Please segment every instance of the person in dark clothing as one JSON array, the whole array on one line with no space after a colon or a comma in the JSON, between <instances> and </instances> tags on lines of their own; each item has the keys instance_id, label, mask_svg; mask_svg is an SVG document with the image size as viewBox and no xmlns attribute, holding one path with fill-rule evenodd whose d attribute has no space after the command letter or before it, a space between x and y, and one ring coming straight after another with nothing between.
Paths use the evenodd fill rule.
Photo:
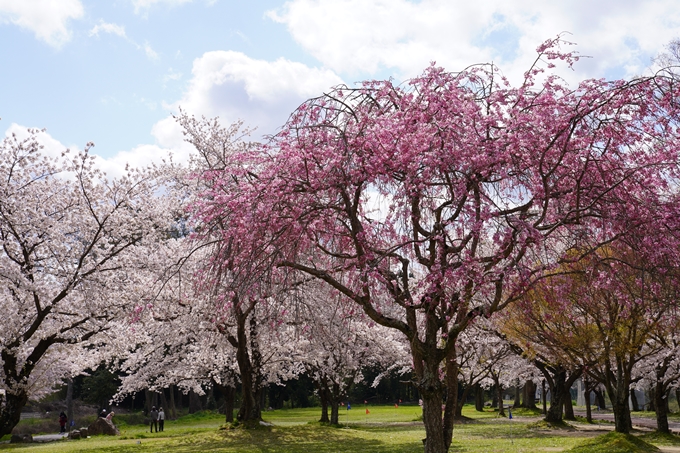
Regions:
<instances>
[{"instance_id":1,"label":"person in dark clothing","mask_svg":"<svg viewBox=\"0 0 680 453\"><path fill-rule=\"evenodd\" d=\"M65 433L66 431L67 418L66 414L62 411L59 416L60 431L61 433Z\"/></svg>"},{"instance_id":2,"label":"person in dark clothing","mask_svg":"<svg viewBox=\"0 0 680 453\"><path fill-rule=\"evenodd\" d=\"M150 432L154 432L154 428L157 433L158 431L158 411L157 411L155 406L152 406L152 408L149 414L150 418Z\"/></svg>"}]
</instances>

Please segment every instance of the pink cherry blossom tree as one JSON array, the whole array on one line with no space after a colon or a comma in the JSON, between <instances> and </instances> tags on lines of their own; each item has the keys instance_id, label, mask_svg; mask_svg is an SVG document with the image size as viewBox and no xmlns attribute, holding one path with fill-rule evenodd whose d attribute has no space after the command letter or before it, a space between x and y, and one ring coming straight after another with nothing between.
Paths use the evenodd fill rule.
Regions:
<instances>
[{"instance_id":1,"label":"pink cherry blossom tree","mask_svg":"<svg viewBox=\"0 0 680 453\"><path fill-rule=\"evenodd\" d=\"M21 410L31 395L32 383L47 358L56 354L71 360L77 359L79 346L86 345L91 349L99 347L112 323L124 317L143 296L138 290L135 271L146 267L148 251L165 235L171 222L173 210L158 193L162 181L155 171L128 169L126 175L117 179L108 179L95 167L93 158L85 151L52 160L43 154L34 129L24 141L12 135L0 144L0 297L3 315L0 320L0 355L2 366L0 385L7 393L0 412L0 436L9 433L19 420ZM59 375L52 378L68 378L80 369L73 362ZM88 360L83 359L82 367L89 366Z\"/></svg>"},{"instance_id":2,"label":"pink cherry blossom tree","mask_svg":"<svg viewBox=\"0 0 680 453\"><path fill-rule=\"evenodd\" d=\"M563 250L579 246L587 234L592 246L608 242L634 223L642 201L660 197L677 160L676 107L677 87L661 77L620 81L587 80L572 88L543 70L557 60L573 63L575 54L559 52L559 38L538 47L539 58L518 88L510 85L493 65L476 66L455 74L431 65L422 75L399 87L388 81L367 82L359 89L341 87L303 104L268 146L254 147L231 156L227 169L210 173L211 187L194 207L194 214L206 222L222 222L222 236L213 262L223 267L216 275L260 276L263 268L272 276L286 267L321 280L357 304L376 323L403 333L410 346L415 374L422 399L427 452L446 452L452 439L457 374L455 370L457 338L477 316L489 316L512 302L564 256ZM440 409L447 393L445 412Z\"/></svg>"}]
</instances>

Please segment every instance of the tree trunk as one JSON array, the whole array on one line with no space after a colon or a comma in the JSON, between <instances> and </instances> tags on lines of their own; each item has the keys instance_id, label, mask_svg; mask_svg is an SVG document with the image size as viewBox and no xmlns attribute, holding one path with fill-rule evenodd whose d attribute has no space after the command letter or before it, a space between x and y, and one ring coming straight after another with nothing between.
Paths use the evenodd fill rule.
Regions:
<instances>
[{"instance_id":1,"label":"tree trunk","mask_svg":"<svg viewBox=\"0 0 680 453\"><path fill-rule=\"evenodd\" d=\"M599 389L593 389L593 394L594 392L597 401L598 409L605 410L606 408L606 401L603 390Z\"/></svg>"},{"instance_id":2,"label":"tree trunk","mask_svg":"<svg viewBox=\"0 0 680 453\"><path fill-rule=\"evenodd\" d=\"M546 383L545 378L542 382L542 394L541 392L542 398L542 402L543 408L542 413L547 416L547 396Z\"/></svg>"},{"instance_id":3,"label":"tree trunk","mask_svg":"<svg viewBox=\"0 0 680 453\"><path fill-rule=\"evenodd\" d=\"M453 427L456 416L456 411L458 407L458 377L459 371L458 364L456 360L456 351L454 346L449 353L446 359L445 366L445 389L446 401L444 407L444 414L442 423L445 451L448 451L453 437ZM462 411L462 403L461 408Z\"/></svg>"},{"instance_id":4,"label":"tree trunk","mask_svg":"<svg viewBox=\"0 0 680 453\"><path fill-rule=\"evenodd\" d=\"M536 384L532 380L528 380L525 382L523 394L524 399L522 403L522 407L529 409L537 409L535 400L536 388Z\"/></svg>"},{"instance_id":5,"label":"tree trunk","mask_svg":"<svg viewBox=\"0 0 680 453\"><path fill-rule=\"evenodd\" d=\"M67 416L68 430L70 433L70 428L74 421L73 393L73 380L70 376L67 380L67 387L66 402L67 410L66 414Z\"/></svg>"},{"instance_id":6,"label":"tree trunk","mask_svg":"<svg viewBox=\"0 0 680 453\"><path fill-rule=\"evenodd\" d=\"M668 422L668 419L666 391L663 381L657 380L654 390L654 400L657 425L657 432L670 434L670 430Z\"/></svg>"},{"instance_id":7,"label":"tree trunk","mask_svg":"<svg viewBox=\"0 0 680 453\"><path fill-rule=\"evenodd\" d=\"M565 392L568 393L566 386L566 370L560 370L553 375L551 380L549 380L550 392L550 407L547 412L545 419L547 422L556 423L562 422L562 413L563 403L565 399Z\"/></svg>"},{"instance_id":8,"label":"tree trunk","mask_svg":"<svg viewBox=\"0 0 680 453\"><path fill-rule=\"evenodd\" d=\"M431 351L431 355L421 356L412 349L412 354L414 358L414 369L416 376L418 389L423 403L422 410L423 420L426 436L424 440L424 449L425 453L444 453L448 451L448 447L445 441L444 425L442 415L442 407L444 392L444 388L439 376L439 361L434 357L435 353ZM449 367L447 362L447 372Z\"/></svg>"},{"instance_id":9,"label":"tree trunk","mask_svg":"<svg viewBox=\"0 0 680 453\"><path fill-rule=\"evenodd\" d=\"M624 381L626 379L619 379L614 386L610 382L607 386L607 391L612 403L615 422L615 431L624 434L629 434L632 428L632 424L628 399L629 399L629 383Z\"/></svg>"},{"instance_id":10,"label":"tree trunk","mask_svg":"<svg viewBox=\"0 0 680 453\"><path fill-rule=\"evenodd\" d=\"M455 418L457 419L461 419L462 417L462 409L472 389L473 388L469 386L465 386L462 394L458 400L456 405L456 409Z\"/></svg>"},{"instance_id":11,"label":"tree trunk","mask_svg":"<svg viewBox=\"0 0 680 453\"><path fill-rule=\"evenodd\" d=\"M231 386L232 385L228 385L223 387L223 392L225 396L225 423L232 423L234 420L234 407L235 387Z\"/></svg>"},{"instance_id":12,"label":"tree trunk","mask_svg":"<svg viewBox=\"0 0 680 453\"><path fill-rule=\"evenodd\" d=\"M257 343L257 329L255 317L251 315L250 322L250 343L246 334L246 321L248 317L248 313L244 313L239 310L237 312L237 339L229 340L237 349L236 355L239 368L242 386L242 399L241 406L237 415L238 421L254 421L261 420L260 392L258 375L259 371L257 365L260 359ZM248 351L248 346L249 342L251 346L252 355L252 361Z\"/></svg>"},{"instance_id":13,"label":"tree trunk","mask_svg":"<svg viewBox=\"0 0 680 453\"><path fill-rule=\"evenodd\" d=\"M186 402L184 398L188 395L183 391L179 389L177 391L177 397L178 395L177 402L177 410L181 412L183 409L185 401Z\"/></svg>"},{"instance_id":14,"label":"tree trunk","mask_svg":"<svg viewBox=\"0 0 680 453\"><path fill-rule=\"evenodd\" d=\"M502 386L496 378L496 385L495 383L497 393L499 412L498 410L498 415L504 417L506 416L504 409L503 393L503 389Z\"/></svg>"},{"instance_id":15,"label":"tree trunk","mask_svg":"<svg viewBox=\"0 0 680 453\"><path fill-rule=\"evenodd\" d=\"M24 392L12 393L8 390L3 401L4 403L0 409L0 437L11 433L14 427L19 423L21 412L28 400L28 395Z\"/></svg>"},{"instance_id":16,"label":"tree trunk","mask_svg":"<svg viewBox=\"0 0 680 453\"><path fill-rule=\"evenodd\" d=\"M169 413L171 418L173 419L177 419L177 416L175 402L175 387L172 383L169 387L169 393L170 397L169 402Z\"/></svg>"},{"instance_id":17,"label":"tree trunk","mask_svg":"<svg viewBox=\"0 0 680 453\"><path fill-rule=\"evenodd\" d=\"M152 403L152 393L149 389L144 389L145 403L144 409L145 413L146 414L147 414L151 411Z\"/></svg>"},{"instance_id":18,"label":"tree trunk","mask_svg":"<svg viewBox=\"0 0 680 453\"><path fill-rule=\"evenodd\" d=\"M169 413L169 407L168 402L166 398L165 391L165 389L161 389L159 393L160 397L160 406L164 408L164 413Z\"/></svg>"},{"instance_id":19,"label":"tree trunk","mask_svg":"<svg viewBox=\"0 0 680 453\"><path fill-rule=\"evenodd\" d=\"M198 394L196 394L193 390L189 390L189 414L193 414L197 412L202 410L202 407L200 399Z\"/></svg>"},{"instance_id":20,"label":"tree trunk","mask_svg":"<svg viewBox=\"0 0 680 453\"><path fill-rule=\"evenodd\" d=\"M328 411L329 399L329 392L326 385L319 385L319 396L321 404L321 417L319 422L324 423L330 423Z\"/></svg>"},{"instance_id":21,"label":"tree trunk","mask_svg":"<svg viewBox=\"0 0 680 453\"><path fill-rule=\"evenodd\" d=\"M475 407L476 411L481 412L485 411L484 410L484 391L480 384L476 384L475 387Z\"/></svg>"},{"instance_id":22,"label":"tree trunk","mask_svg":"<svg viewBox=\"0 0 680 453\"><path fill-rule=\"evenodd\" d=\"M513 408L516 409L520 407L522 407L521 396L521 391L520 389L519 382L517 382L514 387L515 387L515 391L513 404Z\"/></svg>"},{"instance_id":23,"label":"tree trunk","mask_svg":"<svg viewBox=\"0 0 680 453\"><path fill-rule=\"evenodd\" d=\"M564 419L573 421L576 420L573 408L573 405L570 391L569 392L569 388L564 395L563 403L564 411Z\"/></svg>"},{"instance_id":24,"label":"tree trunk","mask_svg":"<svg viewBox=\"0 0 680 453\"><path fill-rule=\"evenodd\" d=\"M584 375L583 379L584 393L585 400L586 406L586 420L588 423L592 423L592 411L590 394L591 392L591 383L587 375Z\"/></svg>"},{"instance_id":25,"label":"tree trunk","mask_svg":"<svg viewBox=\"0 0 680 453\"><path fill-rule=\"evenodd\" d=\"M340 403L337 399L333 398L331 398L331 409L330 424L335 426L339 425L339 403Z\"/></svg>"},{"instance_id":26,"label":"tree trunk","mask_svg":"<svg viewBox=\"0 0 680 453\"><path fill-rule=\"evenodd\" d=\"M628 401L621 402L617 401L616 402L612 401L614 417L615 417L615 431L620 433L629 434L631 430L632 424L630 416L630 411Z\"/></svg>"},{"instance_id":27,"label":"tree trunk","mask_svg":"<svg viewBox=\"0 0 680 453\"><path fill-rule=\"evenodd\" d=\"M634 389L630 391L630 399L632 406L632 410L636 412L640 411L639 403ZM653 401L653 398L650 400Z\"/></svg>"}]
</instances>

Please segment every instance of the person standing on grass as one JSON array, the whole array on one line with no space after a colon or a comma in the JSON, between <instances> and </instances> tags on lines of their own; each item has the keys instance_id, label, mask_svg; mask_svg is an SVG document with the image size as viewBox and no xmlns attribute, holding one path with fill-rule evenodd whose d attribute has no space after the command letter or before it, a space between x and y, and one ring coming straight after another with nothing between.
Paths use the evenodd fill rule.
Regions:
<instances>
[{"instance_id":1,"label":"person standing on grass","mask_svg":"<svg viewBox=\"0 0 680 453\"><path fill-rule=\"evenodd\" d=\"M158 432L158 427L157 423L159 414L155 406L152 406L152 408L149 414L150 416L150 432L154 432L154 427L156 432Z\"/></svg>"},{"instance_id":2,"label":"person standing on grass","mask_svg":"<svg viewBox=\"0 0 680 453\"><path fill-rule=\"evenodd\" d=\"M60 433L64 433L66 432L66 428L67 418L66 414L62 411L60 414L59 419L60 429Z\"/></svg>"},{"instance_id":3,"label":"person standing on grass","mask_svg":"<svg viewBox=\"0 0 680 453\"><path fill-rule=\"evenodd\" d=\"M158 414L158 427L160 432L164 431L164 425L165 415L164 411L162 407L160 407Z\"/></svg>"}]
</instances>

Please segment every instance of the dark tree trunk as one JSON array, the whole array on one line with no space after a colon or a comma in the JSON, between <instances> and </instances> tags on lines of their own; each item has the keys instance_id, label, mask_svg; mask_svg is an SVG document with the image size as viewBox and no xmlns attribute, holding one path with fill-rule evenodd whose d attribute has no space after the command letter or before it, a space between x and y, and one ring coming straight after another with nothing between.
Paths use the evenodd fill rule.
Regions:
<instances>
[{"instance_id":1,"label":"dark tree trunk","mask_svg":"<svg viewBox=\"0 0 680 453\"><path fill-rule=\"evenodd\" d=\"M328 411L329 399L329 392L325 385L321 385L319 390L319 394L321 405L321 417L319 422L324 423L330 423L329 415Z\"/></svg>"},{"instance_id":2,"label":"dark tree trunk","mask_svg":"<svg viewBox=\"0 0 680 453\"><path fill-rule=\"evenodd\" d=\"M606 409L606 401L604 393L605 392L601 389L593 389L593 394L594 392L597 401L597 405L599 409L604 410Z\"/></svg>"},{"instance_id":3,"label":"dark tree trunk","mask_svg":"<svg viewBox=\"0 0 680 453\"><path fill-rule=\"evenodd\" d=\"M161 389L160 392L160 406L164 408L164 413L169 413L169 407L168 402L166 398L165 391L165 389Z\"/></svg>"},{"instance_id":4,"label":"dark tree trunk","mask_svg":"<svg viewBox=\"0 0 680 453\"><path fill-rule=\"evenodd\" d=\"M499 411L498 409L498 415L504 417L506 416L504 409L503 394L503 388L498 379L498 378L494 377L496 390L497 394L498 404Z\"/></svg>"},{"instance_id":5,"label":"dark tree trunk","mask_svg":"<svg viewBox=\"0 0 680 453\"><path fill-rule=\"evenodd\" d=\"M573 421L576 420L573 408L573 405L570 391L569 392L569 388L564 395L563 403L564 411L564 419Z\"/></svg>"},{"instance_id":6,"label":"dark tree trunk","mask_svg":"<svg viewBox=\"0 0 680 453\"><path fill-rule=\"evenodd\" d=\"M237 415L238 421L254 421L261 420L261 409L260 402L261 392L259 374L259 366L261 359L259 352L257 340L257 324L254 316L250 316L250 341L248 341L246 330L246 321L251 311L242 312L237 300L235 306L237 317L237 338L229 337L230 343L236 347L236 357L239 368L242 386L242 399L241 406ZM248 343L251 347L252 357L248 354Z\"/></svg>"},{"instance_id":7,"label":"dark tree trunk","mask_svg":"<svg viewBox=\"0 0 680 453\"><path fill-rule=\"evenodd\" d=\"M458 407L458 388L459 384L458 379L459 370L457 361L455 348L453 348L446 359L445 364L446 375L445 376L445 393L446 399L444 407L444 414L442 422L444 444L447 452L453 439L453 427ZM462 403L461 408L462 411Z\"/></svg>"},{"instance_id":8,"label":"dark tree trunk","mask_svg":"<svg viewBox=\"0 0 680 453\"><path fill-rule=\"evenodd\" d=\"M69 432L73 421L74 421L73 392L73 379L69 377L67 380L67 388L66 401L67 409L66 413L67 417L68 428Z\"/></svg>"},{"instance_id":9,"label":"dark tree trunk","mask_svg":"<svg viewBox=\"0 0 680 453\"><path fill-rule=\"evenodd\" d=\"M202 407L200 399L198 394L197 394L192 390L190 390L189 395L189 414L193 414L197 412L202 410Z\"/></svg>"},{"instance_id":10,"label":"dark tree trunk","mask_svg":"<svg viewBox=\"0 0 680 453\"><path fill-rule=\"evenodd\" d=\"M225 423L232 423L234 420L234 407L235 387L230 385L223 386L223 393L225 397Z\"/></svg>"},{"instance_id":11,"label":"dark tree trunk","mask_svg":"<svg viewBox=\"0 0 680 453\"><path fill-rule=\"evenodd\" d=\"M550 407L547 412L545 420L552 423L558 423L562 421L562 413L563 403L565 399L565 392L568 393L566 386L566 370L560 370L548 381L550 388Z\"/></svg>"},{"instance_id":12,"label":"dark tree trunk","mask_svg":"<svg viewBox=\"0 0 680 453\"><path fill-rule=\"evenodd\" d=\"M183 402L184 394L181 390L177 389L177 398L176 403L177 411L180 412L183 408Z\"/></svg>"},{"instance_id":13,"label":"dark tree trunk","mask_svg":"<svg viewBox=\"0 0 680 453\"><path fill-rule=\"evenodd\" d=\"M520 388L519 383L518 381L515 386L515 391L513 404L513 408L516 409L520 407L522 407L521 396L521 392Z\"/></svg>"},{"instance_id":14,"label":"dark tree trunk","mask_svg":"<svg viewBox=\"0 0 680 453\"><path fill-rule=\"evenodd\" d=\"M335 426L339 425L339 402L331 400L331 407L330 424Z\"/></svg>"},{"instance_id":15,"label":"dark tree trunk","mask_svg":"<svg viewBox=\"0 0 680 453\"><path fill-rule=\"evenodd\" d=\"M541 392L542 398L542 403L543 407L542 411L544 415L547 415L547 396L546 383L545 378L542 382L542 394Z\"/></svg>"},{"instance_id":16,"label":"dark tree trunk","mask_svg":"<svg viewBox=\"0 0 680 453\"><path fill-rule=\"evenodd\" d=\"M640 411L639 403L636 394L635 390L634 389L630 391L630 399L632 406L632 410L636 412ZM652 399L649 401L653 401L653 397Z\"/></svg>"},{"instance_id":17,"label":"dark tree trunk","mask_svg":"<svg viewBox=\"0 0 680 453\"><path fill-rule=\"evenodd\" d=\"M591 396L590 398L591 392L591 387L592 385L586 374L583 378L584 394L586 406L586 420L588 423L592 423L592 417Z\"/></svg>"},{"instance_id":18,"label":"dark tree trunk","mask_svg":"<svg viewBox=\"0 0 680 453\"><path fill-rule=\"evenodd\" d=\"M485 411L484 410L484 391L480 384L476 384L475 387L475 407L476 411L481 412Z\"/></svg>"},{"instance_id":19,"label":"dark tree trunk","mask_svg":"<svg viewBox=\"0 0 680 453\"><path fill-rule=\"evenodd\" d=\"M571 405L571 396L569 390L573 384L581 375L581 370L572 370L570 375L569 371L561 366L551 366L539 361L534 361L534 363L544 376L550 388L550 407L547 411L545 421L552 423L558 423L562 421L563 408L566 404L568 411L571 407L571 411L568 415L573 418L573 408Z\"/></svg>"},{"instance_id":20,"label":"dark tree trunk","mask_svg":"<svg viewBox=\"0 0 680 453\"><path fill-rule=\"evenodd\" d=\"M27 394L23 392L12 393L8 390L3 402L4 403L0 409L0 437L11 433L14 427L19 423L21 412L28 400Z\"/></svg>"},{"instance_id":21,"label":"dark tree trunk","mask_svg":"<svg viewBox=\"0 0 680 453\"><path fill-rule=\"evenodd\" d=\"M145 402L145 413L147 414L150 412L153 405L152 402L152 393L150 390L146 389L144 390Z\"/></svg>"},{"instance_id":22,"label":"dark tree trunk","mask_svg":"<svg viewBox=\"0 0 680 453\"><path fill-rule=\"evenodd\" d=\"M536 384L531 380L527 380L524 386L522 407L529 409L537 409L535 401L536 388Z\"/></svg>"},{"instance_id":23,"label":"dark tree trunk","mask_svg":"<svg viewBox=\"0 0 680 453\"><path fill-rule=\"evenodd\" d=\"M169 402L169 414L172 419L177 419L177 416L175 404L175 387L172 383L169 387L169 393L170 397Z\"/></svg>"},{"instance_id":24,"label":"dark tree trunk","mask_svg":"<svg viewBox=\"0 0 680 453\"><path fill-rule=\"evenodd\" d=\"M448 451L448 446L445 441L445 436L444 425L442 415L442 406L444 394L444 386L441 381L439 375L439 369L440 362L436 359L434 351L430 351L430 354L426 356L420 356L417 352L412 350L412 354L414 358L414 368L416 376L418 389L423 403L422 410L423 420L426 436L424 440L424 449L425 453L444 453ZM447 362L446 366L448 372L449 367ZM457 380L457 374L454 378Z\"/></svg>"},{"instance_id":25,"label":"dark tree trunk","mask_svg":"<svg viewBox=\"0 0 680 453\"><path fill-rule=\"evenodd\" d=\"M629 383L620 378L616 384L608 383L607 390L611 402L615 420L615 430L620 433L629 434L632 428L632 424L628 399L629 399Z\"/></svg>"},{"instance_id":26,"label":"dark tree trunk","mask_svg":"<svg viewBox=\"0 0 680 453\"><path fill-rule=\"evenodd\" d=\"M491 390L492 395L491 408L497 408L498 406L498 393L495 385L494 385Z\"/></svg>"},{"instance_id":27,"label":"dark tree trunk","mask_svg":"<svg viewBox=\"0 0 680 453\"><path fill-rule=\"evenodd\" d=\"M668 421L667 400L667 393L664 387L663 382L657 381L654 391L655 402L655 409L657 424L657 432L670 434L670 430Z\"/></svg>"},{"instance_id":28,"label":"dark tree trunk","mask_svg":"<svg viewBox=\"0 0 680 453\"><path fill-rule=\"evenodd\" d=\"M456 406L456 411L455 415L456 419L461 419L462 417L462 409L473 387L469 386L465 386L463 389L463 393L462 394L458 400Z\"/></svg>"},{"instance_id":29,"label":"dark tree trunk","mask_svg":"<svg viewBox=\"0 0 680 453\"><path fill-rule=\"evenodd\" d=\"M648 395L646 399L647 401L647 408L646 410L643 406L643 410L656 411L656 385L651 387L648 390ZM635 392L631 391L631 394Z\"/></svg>"}]
</instances>

